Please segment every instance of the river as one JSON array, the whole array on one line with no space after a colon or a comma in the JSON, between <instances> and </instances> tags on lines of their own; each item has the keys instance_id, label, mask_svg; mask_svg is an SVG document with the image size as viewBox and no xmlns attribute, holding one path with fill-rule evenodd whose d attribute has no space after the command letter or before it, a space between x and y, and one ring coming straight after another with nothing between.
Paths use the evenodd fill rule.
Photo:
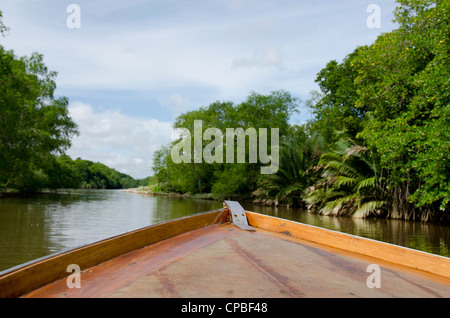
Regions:
<instances>
[{"instance_id":1,"label":"river","mask_svg":"<svg viewBox=\"0 0 450 318\"><path fill-rule=\"evenodd\" d=\"M38 258L66 250L160 222L200 212L217 209L223 206L222 202L164 197L140 194L116 190L83 190L60 193L53 193L23 196L0 196L0 271L7 269ZM313 215L299 209L266 207L243 203L245 209L291 220L383 241L450 257L450 227L440 225L406 221L378 219L374 220L355 219L347 217L329 217Z\"/></svg>"}]
</instances>

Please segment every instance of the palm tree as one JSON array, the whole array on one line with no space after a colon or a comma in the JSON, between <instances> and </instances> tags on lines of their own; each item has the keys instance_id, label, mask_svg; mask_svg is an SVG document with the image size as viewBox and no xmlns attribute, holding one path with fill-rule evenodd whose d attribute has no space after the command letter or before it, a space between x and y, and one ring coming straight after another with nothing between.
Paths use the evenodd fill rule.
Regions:
<instances>
[{"instance_id":1,"label":"palm tree","mask_svg":"<svg viewBox=\"0 0 450 318\"><path fill-rule=\"evenodd\" d=\"M259 183L259 189L261 194L266 197L274 199L278 202L282 202L293 205L299 204L301 196L307 185L307 178L304 153L291 142L285 142L280 149L280 166L276 174L266 175L262 177Z\"/></svg>"},{"instance_id":2,"label":"palm tree","mask_svg":"<svg viewBox=\"0 0 450 318\"><path fill-rule=\"evenodd\" d=\"M303 131L297 131L297 134L282 143L280 147L280 166L276 174L262 176L258 183L258 193L260 197L272 199L279 203L299 206L304 203L302 199L305 190L312 184L313 176L311 168L316 165L322 151L323 145L323 140L319 134L315 133L308 135Z\"/></svg>"},{"instance_id":3,"label":"palm tree","mask_svg":"<svg viewBox=\"0 0 450 318\"><path fill-rule=\"evenodd\" d=\"M382 171L375 156L366 147L356 144L352 139L341 139L336 144L335 149L322 155L316 170L320 171L322 179L313 186L306 190L304 199L309 205L311 209L325 215L352 215L356 217L366 217L372 214L379 214L384 213L387 201L386 180L382 175Z\"/></svg>"}]
</instances>

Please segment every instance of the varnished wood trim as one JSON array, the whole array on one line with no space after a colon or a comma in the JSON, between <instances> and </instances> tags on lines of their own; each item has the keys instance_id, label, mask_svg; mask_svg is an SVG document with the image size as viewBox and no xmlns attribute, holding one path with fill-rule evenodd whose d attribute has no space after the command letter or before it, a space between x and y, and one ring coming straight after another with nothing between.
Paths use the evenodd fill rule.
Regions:
<instances>
[{"instance_id":1,"label":"varnished wood trim","mask_svg":"<svg viewBox=\"0 0 450 318\"><path fill-rule=\"evenodd\" d=\"M66 271L69 264L77 264L83 270L118 256L157 242L194 230L212 225L226 222L228 217L228 209L221 209L219 210L197 214L157 224L123 234L91 244L45 258L10 271L5 271L0 278L0 297L19 297L56 280L66 277L71 274Z\"/></svg>"},{"instance_id":2,"label":"varnished wood trim","mask_svg":"<svg viewBox=\"0 0 450 318\"><path fill-rule=\"evenodd\" d=\"M300 223L260 214L246 211L248 222L252 226L274 232L287 234L304 240L360 254L396 264L423 271L450 279L450 259L445 257L403 247L391 244L381 242L344 233L334 231Z\"/></svg>"}]
</instances>

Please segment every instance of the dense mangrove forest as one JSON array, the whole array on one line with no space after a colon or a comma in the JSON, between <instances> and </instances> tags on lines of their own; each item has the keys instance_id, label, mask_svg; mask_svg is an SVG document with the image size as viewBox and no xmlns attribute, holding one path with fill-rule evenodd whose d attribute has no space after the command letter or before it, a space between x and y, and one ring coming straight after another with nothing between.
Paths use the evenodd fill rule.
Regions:
<instances>
[{"instance_id":1,"label":"dense mangrove forest","mask_svg":"<svg viewBox=\"0 0 450 318\"><path fill-rule=\"evenodd\" d=\"M251 162L250 157L244 162L231 164L222 159L211 163L198 161L175 163L171 151L186 135L156 152L154 156L154 169L157 183L152 186L153 192L204 193L218 199L229 198L246 199L266 204L301 206L312 212L327 215L351 215L357 217L379 217L438 222L448 222L450 218L450 95L449 38L450 3L446 1L430 1L400 0L395 12L396 30L379 36L374 43L358 47L342 61L331 60L317 75L316 82L320 90L311 92L309 100L301 101L282 89L265 95L252 92L243 102L216 101L197 110L184 113L177 118L174 127L189 132L190 144L194 144L194 120L202 120L202 134L209 128L216 128L223 132L228 128L256 129L279 129L279 169L274 174L260 174L260 163ZM297 111L313 112L315 118L303 124L291 125L290 120ZM220 148L227 149L226 141L221 138L212 143L216 156ZM212 147L209 139L201 141L203 149Z\"/></svg>"}]
</instances>

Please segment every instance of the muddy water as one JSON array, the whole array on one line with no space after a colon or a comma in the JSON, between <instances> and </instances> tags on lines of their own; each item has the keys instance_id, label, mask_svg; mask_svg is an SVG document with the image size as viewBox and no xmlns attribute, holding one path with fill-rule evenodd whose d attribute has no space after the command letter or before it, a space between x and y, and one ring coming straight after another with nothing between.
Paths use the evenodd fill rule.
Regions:
<instances>
[{"instance_id":1,"label":"muddy water","mask_svg":"<svg viewBox=\"0 0 450 318\"><path fill-rule=\"evenodd\" d=\"M222 202L213 201L184 199L145 195L114 190L96 191L91 190L65 193L24 196L16 196L0 197L0 271L45 256L93 242L153 224L195 213L217 209L223 206ZM384 241L450 257L450 227L415 222L388 220L360 220L349 218L323 217L310 214L298 209L289 208L261 207L243 203L245 209L318 226Z\"/></svg>"}]
</instances>

